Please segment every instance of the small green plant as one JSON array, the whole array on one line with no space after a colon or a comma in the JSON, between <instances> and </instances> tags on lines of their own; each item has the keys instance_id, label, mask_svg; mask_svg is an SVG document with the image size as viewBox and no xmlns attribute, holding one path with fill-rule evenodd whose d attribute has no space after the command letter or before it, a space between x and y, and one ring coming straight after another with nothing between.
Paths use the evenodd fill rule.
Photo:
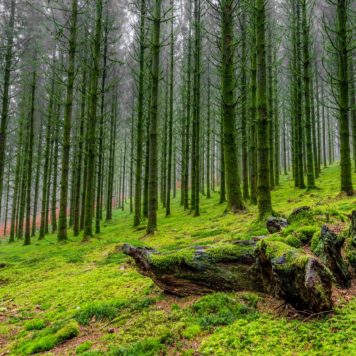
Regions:
<instances>
[{"instance_id":1,"label":"small green plant","mask_svg":"<svg viewBox=\"0 0 356 356\"><path fill-rule=\"evenodd\" d=\"M161 339L153 338L147 338L143 340L130 345L126 346L113 347L108 353L109 356L126 356L137 355L154 356L160 353L165 347L164 343L162 343Z\"/></svg>"},{"instance_id":2,"label":"small green plant","mask_svg":"<svg viewBox=\"0 0 356 356\"><path fill-rule=\"evenodd\" d=\"M59 344L64 342L75 337L79 334L79 329L78 325L74 320L70 320L67 324L61 327L54 325L48 328L43 330L37 335L35 335L31 340L26 340L19 345L18 351L20 354L27 355L48 351L52 349Z\"/></svg>"},{"instance_id":3,"label":"small green plant","mask_svg":"<svg viewBox=\"0 0 356 356\"><path fill-rule=\"evenodd\" d=\"M76 348L76 353L77 355L82 354L86 351L88 351L92 346L93 345L91 341L85 341Z\"/></svg>"},{"instance_id":4,"label":"small green plant","mask_svg":"<svg viewBox=\"0 0 356 356\"><path fill-rule=\"evenodd\" d=\"M195 324L188 326L183 332L182 334L185 338L190 339L194 338L196 336L201 332L201 328L200 325L196 324Z\"/></svg>"},{"instance_id":5,"label":"small green plant","mask_svg":"<svg viewBox=\"0 0 356 356\"><path fill-rule=\"evenodd\" d=\"M156 300L152 298L142 298L144 299L122 300L115 300L100 302L88 303L78 310L76 312L74 316L75 320L77 321L82 325L88 325L93 318L96 321L107 320L111 320L115 319L118 315L119 311L124 308L128 308L132 311L137 311L142 310L150 305Z\"/></svg>"},{"instance_id":6,"label":"small green plant","mask_svg":"<svg viewBox=\"0 0 356 356\"><path fill-rule=\"evenodd\" d=\"M26 330L30 331L31 330L41 330L45 328L45 322L43 319L39 319L35 318L37 319L32 319L25 322L24 326Z\"/></svg>"}]
</instances>

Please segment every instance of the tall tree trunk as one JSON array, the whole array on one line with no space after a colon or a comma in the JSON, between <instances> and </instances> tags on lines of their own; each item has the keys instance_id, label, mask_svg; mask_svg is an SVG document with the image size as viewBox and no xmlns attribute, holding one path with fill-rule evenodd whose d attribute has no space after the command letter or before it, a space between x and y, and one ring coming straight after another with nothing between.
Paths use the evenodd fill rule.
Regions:
<instances>
[{"instance_id":1,"label":"tall tree trunk","mask_svg":"<svg viewBox=\"0 0 356 356\"><path fill-rule=\"evenodd\" d=\"M247 89L248 91L247 84L247 30L246 15L242 11L240 27L241 26L241 88L241 101L242 105L241 112L241 129L242 163L242 174L243 192L243 196L244 200L249 200L249 184L248 149L247 120Z\"/></svg>"},{"instance_id":2,"label":"tall tree trunk","mask_svg":"<svg viewBox=\"0 0 356 356\"><path fill-rule=\"evenodd\" d=\"M310 66L309 33L309 26L307 18L307 7L306 0L302 0L302 21L303 43L303 69L304 91L304 100L305 122L306 153L307 171L307 188L311 189L315 188L314 169L313 142L312 139L312 129L313 131L312 123L311 100L311 83Z\"/></svg>"},{"instance_id":3,"label":"tall tree trunk","mask_svg":"<svg viewBox=\"0 0 356 356\"><path fill-rule=\"evenodd\" d=\"M200 117L200 89L201 67L201 17L200 10L201 12L200 0L194 0L194 57L193 93L193 111L192 134L192 143L191 174L192 180L191 209L195 217L200 215L200 195L199 197L200 191L199 187L200 185L200 164L199 149L200 139L199 141L200 133L200 127L199 123Z\"/></svg>"},{"instance_id":4,"label":"tall tree trunk","mask_svg":"<svg viewBox=\"0 0 356 356\"><path fill-rule=\"evenodd\" d=\"M337 29L338 51L337 55L338 67L338 98L337 102L339 107L339 124L340 146L341 185L341 191L349 195L353 195L352 175L350 151L350 140L349 117L349 76L348 72L349 68L348 33L348 19L348 6L349 2L345 0L337 0Z\"/></svg>"},{"instance_id":5,"label":"tall tree trunk","mask_svg":"<svg viewBox=\"0 0 356 356\"><path fill-rule=\"evenodd\" d=\"M251 203L255 205L257 202L257 122L256 124L257 114L256 106L257 104L257 74L256 39L256 35L255 16L253 16L251 20L252 24L251 33L252 31L251 38L250 67L250 106L249 110L250 116L250 185L251 189L250 194Z\"/></svg>"},{"instance_id":6,"label":"tall tree trunk","mask_svg":"<svg viewBox=\"0 0 356 356\"><path fill-rule=\"evenodd\" d=\"M100 222L102 218L102 209L103 193L104 171L104 161L105 163L104 154L104 136L105 138L104 131L105 90L106 86L107 66L108 39L108 28L109 24L108 13L108 4L106 10L106 14L104 30L104 38L103 61L102 79L101 86L101 97L100 110L99 133L98 145L97 158L98 156L97 163L98 167L97 182L96 209L95 230L96 234L100 233Z\"/></svg>"},{"instance_id":7,"label":"tall tree trunk","mask_svg":"<svg viewBox=\"0 0 356 356\"><path fill-rule=\"evenodd\" d=\"M170 0L170 4L172 13L171 25L170 46L170 68L169 91L169 111L168 134L168 154L167 177L166 205L166 217L171 216L171 198L172 176L172 171L173 149L173 117L174 113L173 109L174 97L173 98L174 92L174 20L174 0Z\"/></svg>"},{"instance_id":8,"label":"tall tree trunk","mask_svg":"<svg viewBox=\"0 0 356 356\"><path fill-rule=\"evenodd\" d=\"M235 128L236 128L235 119L236 114L235 75L235 53L233 12L235 5L233 0L225 0L221 2L221 36L222 40L221 49L222 53L221 66L221 86L222 116L223 124L224 140L223 144L224 150L225 170L228 208L234 212L244 209L240 186L240 178L237 169L238 163Z\"/></svg>"},{"instance_id":9,"label":"tall tree trunk","mask_svg":"<svg viewBox=\"0 0 356 356\"><path fill-rule=\"evenodd\" d=\"M80 112L80 118L78 140L77 156L75 157L76 161L75 180L74 212L73 217L73 232L74 236L78 236L80 231L80 200L82 184L83 158L84 137L85 119L86 108L87 88L87 77L86 60L82 70L82 78Z\"/></svg>"},{"instance_id":10,"label":"tall tree trunk","mask_svg":"<svg viewBox=\"0 0 356 356\"><path fill-rule=\"evenodd\" d=\"M71 9L71 22L68 57L67 79L66 98L65 106L64 127L62 152L61 169L60 196L58 231L57 239L61 242L67 240L67 218L68 196L69 173L69 169L71 138L72 114L75 71L76 42L77 32L77 25L78 5L77 0L72 0Z\"/></svg>"},{"instance_id":11,"label":"tall tree trunk","mask_svg":"<svg viewBox=\"0 0 356 356\"><path fill-rule=\"evenodd\" d=\"M96 134L97 109L98 95L98 84L100 72L100 56L102 33L102 18L103 0L96 0L96 19L94 43L93 63L89 103L90 107L88 119L87 140L87 154L88 164L86 188L85 211L84 231L83 240L87 240L93 235L92 226L93 211L94 205L95 186L94 182L95 178Z\"/></svg>"},{"instance_id":12,"label":"tall tree trunk","mask_svg":"<svg viewBox=\"0 0 356 356\"><path fill-rule=\"evenodd\" d=\"M31 102L30 115L28 125L28 137L26 151L27 158L26 161L26 172L27 176L26 183L26 211L25 234L24 245L30 245L31 239L31 202L32 190L31 192L32 184L32 179L33 171L32 173L33 159L34 131L34 123L35 105L37 82L37 70L35 67L32 74L31 95Z\"/></svg>"},{"instance_id":13,"label":"tall tree trunk","mask_svg":"<svg viewBox=\"0 0 356 356\"><path fill-rule=\"evenodd\" d=\"M159 74L160 70L160 42L161 20L161 4L162 0L155 0L154 7L153 21L152 40L151 48L152 54L151 85L151 93L150 118L149 139L149 163L148 186L148 217L147 234L153 234L157 227L157 167L158 162L157 151L157 133L158 111Z\"/></svg>"},{"instance_id":14,"label":"tall tree trunk","mask_svg":"<svg viewBox=\"0 0 356 356\"><path fill-rule=\"evenodd\" d=\"M258 116L257 120L258 150L258 202L259 218L262 220L268 215L272 214L272 208L270 188L270 173L268 157L269 159L269 141L266 136L270 119L267 114L266 91L266 53L265 38L266 16L266 0L256 0L256 38L257 60L257 100Z\"/></svg>"},{"instance_id":15,"label":"tall tree trunk","mask_svg":"<svg viewBox=\"0 0 356 356\"><path fill-rule=\"evenodd\" d=\"M140 34L139 71L138 94L138 104L136 142L136 161L135 184L135 203L134 226L138 226L140 224L142 216L142 175L143 155L144 127L144 118L143 114L144 106L144 90L145 68L145 25L146 7L145 0L141 0L140 17Z\"/></svg>"},{"instance_id":16,"label":"tall tree trunk","mask_svg":"<svg viewBox=\"0 0 356 356\"><path fill-rule=\"evenodd\" d=\"M55 78L55 58L52 64L53 67L52 72L51 84L49 98L47 119L46 126L45 148L44 159L43 175L42 186L42 193L41 214L41 218L39 236L39 240L43 239L46 233L46 214L48 210L48 206L49 176L50 178L49 171L50 159L52 126L53 116L54 100Z\"/></svg>"},{"instance_id":17,"label":"tall tree trunk","mask_svg":"<svg viewBox=\"0 0 356 356\"><path fill-rule=\"evenodd\" d=\"M6 50L4 60L4 68L3 79L4 83L2 93L1 115L0 128L0 213L1 215L2 199L3 185L3 181L5 162L7 132L7 130L9 115L10 93L11 81L11 75L13 60L14 33L15 19L16 0L11 0L10 11L10 15L9 22L6 28Z\"/></svg>"}]
</instances>

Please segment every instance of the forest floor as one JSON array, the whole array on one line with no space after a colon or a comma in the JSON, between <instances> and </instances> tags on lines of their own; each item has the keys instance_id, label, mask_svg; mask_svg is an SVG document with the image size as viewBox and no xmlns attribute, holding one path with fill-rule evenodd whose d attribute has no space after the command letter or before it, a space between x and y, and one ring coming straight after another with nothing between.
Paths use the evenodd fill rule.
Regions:
<instances>
[{"instance_id":1,"label":"forest floor","mask_svg":"<svg viewBox=\"0 0 356 356\"><path fill-rule=\"evenodd\" d=\"M165 218L163 208L159 213L159 231L152 237L146 237L144 228L136 230L132 228L132 216L126 211L115 211L114 220L102 228L102 233L87 243L81 243L79 238L70 237L67 244L57 244L55 235L47 236L44 241L33 240L32 246L24 247L20 241L10 245L5 241L0 242L0 263L6 264L0 271L0 354L23 355L40 352L59 355L286 355L356 355L356 298L350 292L338 293L334 313L317 318L297 315L284 307L281 302L265 295L253 293L217 293L203 297L177 298L163 294L150 280L138 274L129 258L117 252L117 247L126 242L138 246L149 246L165 252L190 245L205 245L227 240L257 236L266 234L265 226L256 222L256 207L248 206L247 212L237 215L224 213L225 207L218 204L218 193L214 193L211 199L201 198L201 217L195 218L179 208L179 198L173 201L172 217ZM308 192L294 189L291 177L282 177L280 186L273 191L273 204L275 211L288 215L294 208L306 205L345 214L356 208L356 198L339 195L339 168L334 166L323 170L317 184L320 189Z\"/></svg>"}]
</instances>

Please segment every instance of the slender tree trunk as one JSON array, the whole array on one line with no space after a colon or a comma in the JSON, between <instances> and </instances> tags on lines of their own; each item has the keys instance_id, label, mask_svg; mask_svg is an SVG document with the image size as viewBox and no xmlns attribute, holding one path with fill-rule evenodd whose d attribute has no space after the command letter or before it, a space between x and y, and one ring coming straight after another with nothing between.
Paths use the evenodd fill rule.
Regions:
<instances>
[{"instance_id":1,"label":"slender tree trunk","mask_svg":"<svg viewBox=\"0 0 356 356\"><path fill-rule=\"evenodd\" d=\"M303 69L304 91L304 100L305 122L306 153L307 171L307 188L311 189L315 188L314 169L313 142L312 139L312 129L313 131L312 123L311 100L311 83L310 68L309 33L309 26L307 18L307 8L306 0L302 0L302 21L303 43Z\"/></svg>"},{"instance_id":2,"label":"slender tree trunk","mask_svg":"<svg viewBox=\"0 0 356 356\"><path fill-rule=\"evenodd\" d=\"M256 35L255 16L253 16L251 20L252 24L251 34L250 71L250 106L249 110L250 116L250 185L251 189L250 194L251 203L255 205L257 202L257 112L256 108L257 102L257 74L256 39Z\"/></svg>"},{"instance_id":3,"label":"slender tree trunk","mask_svg":"<svg viewBox=\"0 0 356 356\"><path fill-rule=\"evenodd\" d=\"M37 82L37 69L35 68L32 73L31 96L31 104L30 115L28 125L28 140L26 152L27 156L26 163L26 172L27 176L26 183L26 213L25 230L25 234L24 245L30 245L31 239L31 198L32 194L31 190L32 186L32 176L33 156L34 134L34 123L35 105Z\"/></svg>"},{"instance_id":4,"label":"slender tree trunk","mask_svg":"<svg viewBox=\"0 0 356 356\"><path fill-rule=\"evenodd\" d=\"M270 187L270 173L268 157L269 159L269 141L266 136L270 119L267 114L266 91L266 54L265 37L266 15L266 0L256 0L256 38L257 60L257 105L258 117L257 121L258 149L258 200L259 218L262 220L268 215L272 214L272 209Z\"/></svg>"},{"instance_id":5,"label":"slender tree trunk","mask_svg":"<svg viewBox=\"0 0 356 356\"><path fill-rule=\"evenodd\" d=\"M349 117L349 76L348 71L349 67L348 38L347 18L348 14L348 1L344 0L337 0L337 19L338 23L337 27L338 47L339 51L337 56L338 62L338 92L339 118L340 153L341 179L341 191L349 195L353 195L352 173L350 151L350 140Z\"/></svg>"},{"instance_id":6,"label":"slender tree trunk","mask_svg":"<svg viewBox=\"0 0 356 356\"><path fill-rule=\"evenodd\" d=\"M46 215L48 208L49 174L50 157L51 145L51 136L53 116L54 99L55 79L55 59L52 64L53 68L51 82L50 96L49 99L48 110L46 126L45 149L44 158L43 177L42 184L42 193L41 214L41 218L39 236L39 240L43 239L46 233Z\"/></svg>"},{"instance_id":7,"label":"slender tree trunk","mask_svg":"<svg viewBox=\"0 0 356 356\"><path fill-rule=\"evenodd\" d=\"M211 161L211 92L210 85L211 87L210 78L210 67L208 64L208 85L207 92L208 90L207 97L207 124L206 149L207 152L206 157L206 176L207 194L207 198L210 199L211 197L211 169L210 165Z\"/></svg>"},{"instance_id":8,"label":"slender tree trunk","mask_svg":"<svg viewBox=\"0 0 356 356\"><path fill-rule=\"evenodd\" d=\"M170 49L170 69L169 92L170 97L169 102L169 111L168 134L168 155L167 178L166 204L166 217L171 216L171 198L172 176L172 171L173 149L173 119L174 111L173 113L174 93L174 24L173 20L174 16L174 0L170 0L170 4L172 13L171 25L171 29L170 42L171 40Z\"/></svg>"},{"instance_id":9,"label":"slender tree trunk","mask_svg":"<svg viewBox=\"0 0 356 356\"><path fill-rule=\"evenodd\" d=\"M69 43L67 78L66 99L65 108L64 127L63 142L61 166L60 198L57 240L61 242L67 240L67 218L68 196L69 173L69 169L71 138L72 114L75 71L76 42L77 32L77 25L78 5L77 0L72 0L71 11L71 25Z\"/></svg>"},{"instance_id":10,"label":"slender tree trunk","mask_svg":"<svg viewBox=\"0 0 356 356\"><path fill-rule=\"evenodd\" d=\"M151 92L150 120L149 137L149 163L148 186L148 217L147 234L153 234L157 227L157 168L158 163L157 160L157 132L158 110L159 77L160 67L160 42L161 20L161 4L162 0L155 0L154 7L152 38L152 43L151 48L152 54L151 85L152 85Z\"/></svg>"},{"instance_id":11,"label":"slender tree trunk","mask_svg":"<svg viewBox=\"0 0 356 356\"><path fill-rule=\"evenodd\" d=\"M32 225L31 236L34 237L36 233L37 215L38 199L39 191L40 175L41 171L42 149L42 135L43 133L42 122L41 120L39 129L40 131L38 139L37 155L36 168L36 176L35 180L34 199L33 210L32 221Z\"/></svg>"},{"instance_id":12,"label":"slender tree trunk","mask_svg":"<svg viewBox=\"0 0 356 356\"><path fill-rule=\"evenodd\" d=\"M114 190L114 184L115 162L116 143L117 127L117 89L115 86L114 88L112 104L111 112L110 133L110 144L109 161L108 174L107 193L106 216L107 221L112 219L112 210Z\"/></svg>"},{"instance_id":13,"label":"slender tree trunk","mask_svg":"<svg viewBox=\"0 0 356 356\"><path fill-rule=\"evenodd\" d=\"M96 210L95 229L96 234L100 233L100 222L102 218L102 209L103 193L104 171L104 134L104 130L105 90L106 86L107 66L108 39L108 20L108 5L106 9L106 14L104 30L104 37L103 60L103 66L101 88L100 118L99 125L99 137L98 141L97 162L98 167L97 182L96 206Z\"/></svg>"},{"instance_id":14,"label":"slender tree trunk","mask_svg":"<svg viewBox=\"0 0 356 356\"><path fill-rule=\"evenodd\" d=\"M221 4L221 32L222 42L221 46L222 56L221 64L222 68L221 81L222 86L221 90L222 112L224 139L223 144L224 152L226 183L228 208L234 212L244 209L241 192L240 183L240 178L237 169L238 163L235 128L236 104L235 85L235 53L233 17L234 0L224 0Z\"/></svg>"},{"instance_id":15,"label":"slender tree trunk","mask_svg":"<svg viewBox=\"0 0 356 356\"><path fill-rule=\"evenodd\" d=\"M60 104L57 104L55 124L55 130L54 139L53 146L54 144L53 159L53 180L51 208L51 215L52 233L55 233L57 230L57 195L58 173L59 139L58 131L60 126L59 119L61 112ZM59 100L59 98L56 99Z\"/></svg>"},{"instance_id":16,"label":"slender tree trunk","mask_svg":"<svg viewBox=\"0 0 356 356\"><path fill-rule=\"evenodd\" d=\"M96 19L94 43L93 63L90 93L90 99L89 103L90 107L88 119L87 140L88 164L86 188L85 211L84 231L83 240L85 241L93 236L92 225L93 212L94 204L95 186L94 182L95 178L96 134L97 109L98 95L98 84L100 72L100 56L102 28L102 16L103 0L96 0Z\"/></svg>"},{"instance_id":17,"label":"slender tree trunk","mask_svg":"<svg viewBox=\"0 0 356 356\"><path fill-rule=\"evenodd\" d=\"M241 71L241 101L242 105L241 112L241 129L242 163L242 173L243 193L243 197L246 202L250 198L249 193L249 183L248 148L247 121L247 89L248 91L247 84L247 31L246 16L244 12L242 12L241 25L241 60L242 64Z\"/></svg>"},{"instance_id":18,"label":"slender tree trunk","mask_svg":"<svg viewBox=\"0 0 356 356\"><path fill-rule=\"evenodd\" d=\"M11 82L11 75L13 60L14 31L15 22L15 18L16 0L11 0L10 11L10 15L9 22L6 29L6 48L4 60L4 68L3 79L4 83L2 93L1 113L0 130L0 216L1 214L2 200L3 184L5 161L7 130L9 115L10 92Z\"/></svg>"},{"instance_id":19,"label":"slender tree trunk","mask_svg":"<svg viewBox=\"0 0 356 356\"><path fill-rule=\"evenodd\" d=\"M141 0L140 19L140 41L139 64L139 72L138 95L138 103L136 143L136 161L135 184L135 205L134 226L138 226L140 224L142 216L141 217L142 205L142 181L143 149L142 149L144 138L144 118L143 114L144 106L144 89L145 67L145 23L146 7L145 0Z\"/></svg>"}]
</instances>

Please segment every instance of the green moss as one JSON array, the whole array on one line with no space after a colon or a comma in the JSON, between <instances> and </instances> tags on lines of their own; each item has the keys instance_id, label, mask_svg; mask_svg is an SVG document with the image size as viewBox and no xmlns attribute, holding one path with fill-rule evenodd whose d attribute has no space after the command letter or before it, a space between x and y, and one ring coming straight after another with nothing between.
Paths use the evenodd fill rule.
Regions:
<instances>
[{"instance_id":1,"label":"green moss","mask_svg":"<svg viewBox=\"0 0 356 356\"><path fill-rule=\"evenodd\" d=\"M89 350L92 346L93 345L91 341L85 341L85 342L79 345L76 349L76 353L77 355L79 354L83 354L84 352Z\"/></svg>"},{"instance_id":2,"label":"green moss","mask_svg":"<svg viewBox=\"0 0 356 356\"><path fill-rule=\"evenodd\" d=\"M165 348L165 344L161 341L165 341L158 338L148 338L141 341L139 341L128 346L112 347L107 354L110 356L122 356L139 355L154 356L158 354Z\"/></svg>"},{"instance_id":3,"label":"green moss","mask_svg":"<svg viewBox=\"0 0 356 356\"><path fill-rule=\"evenodd\" d=\"M283 236L273 235L271 236L266 238L266 240L271 241L276 241L284 243L292 247L298 248L302 245L300 240L294 236L293 235Z\"/></svg>"},{"instance_id":4,"label":"green moss","mask_svg":"<svg viewBox=\"0 0 356 356\"><path fill-rule=\"evenodd\" d=\"M196 324L195 324L188 326L183 332L182 334L185 338L190 339L194 338L195 337L201 333L201 329L200 325Z\"/></svg>"},{"instance_id":5,"label":"green moss","mask_svg":"<svg viewBox=\"0 0 356 356\"><path fill-rule=\"evenodd\" d=\"M36 339L32 342L28 343L28 347L23 350L26 355L34 354L36 353L48 351L55 347L58 343L57 340L56 335L47 335L43 337L42 338Z\"/></svg>"},{"instance_id":6,"label":"green moss","mask_svg":"<svg viewBox=\"0 0 356 356\"><path fill-rule=\"evenodd\" d=\"M192 314L196 323L204 330L208 330L215 326L224 325L229 325L235 320L241 317L244 318L255 318L255 308L242 303L233 296L222 293L215 293L204 297L203 297L192 305L191 308Z\"/></svg>"},{"instance_id":7,"label":"green moss","mask_svg":"<svg viewBox=\"0 0 356 356\"><path fill-rule=\"evenodd\" d=\"M302 268L308 261L310 257L303 252L302 250L294 248L282 242L276 241L269 241L268 239L264 239L258 243L257 247L264 250L267 258L274 263L274 268L289 270L295 266ZM279 263L282 259L284 263Z\"/></svg>"},{"instance_id":8,"label":"green moss","mask_svg":"<svg viewBox=\"0 0 356 356\"><path fill-rule=\"evenodd\" d=\"M301 241L296 237L292 235L288 235L285 239L285 242L289 245L296 248L300 248L302 245Z\"/></svg>"},{"instance_id":9,"label":"green moss","mask_svg":"<svg viewBox=\"0 0 356 356\"><path fill-rule=\"evenodd\" d=\"M120 310L127 308L131 311L137 311L142 310L152 304L156 300L152 298L142 298L144 299L120 300L114 300L102 302L94 302L88 303L74 313L74 317L81 325L87 325L91 320L96 321L107 320L111 320L115 319L118 315Z\"/></svg>"},{"instance_id":10,"label":"green moss","mask_svg":"<svg viewBox=\"0 0 356 356\"><path fill-rule=\"evenodd\" d=\"M229 230L225 229L217 229L213 230L199 231L192 233L192 237L199 238L213 237L216 236L224 234L229 232Z\"/></svg>"},{"instance_id":11,"label":"green moss","mask_svg":"<svg viewBox=\"0 0 356 356\"><path fill-rule=\"evenodd\" d=\"M303 226L297 229L294 233L295 236L300 239L300 241L304 244L306 244L310 242L314 234L320 230L321 229L317 226L313 225L314 226Z\"/></svg>"},{"instance_id":12,"label":"green moss","mask_svg":"<svg viewBox=\"0 0 356 356\"><path fill-rule=\"evenodd\" d=\"M67 340L71 339L75 337L79 334L79 327L77 323L73 320L72 319L69 323L59 330L57 332L55 335L56 335L57 341L59 343L61 343Z\"/></svg>"},{"instance_id":13,"label":"green moss","mask_svg":"<svg viewBox=\"0 0 356 356\"><path fill-rule=\"evenodd\" d=\"M69 229L69 242L58 246L56 234L48 234L44 240L33 239L33 244L24 248L21 240L9 245L4 239L0 239L0 261L7 265L0 271L0 313L5 317L1 321L0 331L2 342L0 353L15 355L27 355L31 346L39 350L50 349L56 342L55 333L66 325L59 320L69 320L92 303L109 303L113 301L125 301L126 305L108 315L116 333L110 334L102 329L103 334L96 339L92 350L82 353L87 356L107 355L110 348L123 347L131 352L140 342L155 339L158 346L156 351L147 351L156 354L168 352L179 354L204 353L198 350L201 342L205 354L224 355L355 355L355 334L352 326L355 319L355 298L329 318L305 322L256 312L257 296L253 293L245 299L245 293L229 294L225 303L231 303L231 298L236 300L236 304L251 310L247 313L237 313L239 306L229 312L224 311L223 306L217 307L210 320L204 319L204 312L196 312L190 307L191 299L177 301L164 295L149 278L140 275L124 255L113 253L119 244L128 243L137 246L148 245L164 253L182 248L195 253L190 247L219 245L231 238L244 240L253 237L267 234L265 223L257 222L257 207L247 203L246 213L240 214L224 214L225 206L219 203L219 192L213 193L211 199L201 199L201 216L197 218L180 208L179 189L177 199L172 199L172 216L165 219L165 209L158 208L159 231L148 238L143 238L145 221L141 224L141 229L132 229L132 216L129 211L114 210L113 220L106 226L102 226L102 232L87 244L81 243L81 236L74 237ZM321 226L327 222L334 224L343 220L348 221L345 217L355 207L355 197L339 196L339 166L325 168L316 183L320 189L308 193L294 188L293 181L290 176L281 176L279 188L272 191L273 209L286 216L295 208L305 205L312 206L312 214L297 219L281 233L280 243L292 243L286 239L302 226ZM25 324L33 318L44 320L46 328L39 330L26 330ZM102 323L96 319L95 312L87 315L91 327L86 330L95 334ZM199 325L201 332L188 341L182 334L192 325ZM347 246L345 250L350 262L356 263L356 254ZM160 297L164 305L153 303ZM171 308L172 301L180 305ZM140 351L135 355L146 355ZM185 348L198 349L186 351Z\"/></svg>"},{"instance_id":14,"label":"green moss","mask_svg":"<svg viewBox=\"0 0 356 356\"><path fill-rule=\"evenodd\" d=\"M322 250L322 243L320 233L320 231L316 231L313 236L312 238L310 248L311 246L311 250L315 255L319 256L321 254Z\"/></svg>"},{"instance_id":15,"label":"green moss","mask_svg":"<svg viewBox=\"0 0 356 356\"><path fill-rule=\"evenodd\" d=\"M39 334L35 335L30 339L21 341L16 347L16 353L27 355L48 351L52 349L57 346L57 345L75 337L79 334L79 329L78 325L74 320L70 320L68 323L61 327L59 327L60 324L52 326L46 329L42 330Z\"/></svg>"},{"instance_id":16,"label":"green moss","mask_svg":"<svg viewBox=\"0 0 356 356\"><path fill-rule=\"evenodd\" d=\"M241 257L245 256L249 253L253 253L254 248L250 246L243 246L235 244L223 243L222 244L218 244L212 247L209 247L206 251L207 255L217 262L223 260L235 260Z\"/></svg>"},{"instance_id":17,"label":"green moss","mask_svg":"<svg viewBox=\"0 0 356 356\"><path fill-rule=\"evenodd\" d=\"M30 320L26 321L24 325L25 329L29 331L32 330L40 330L45 328L45 321L42 319L38 319L37 318Z\"/></svg>"},{"instance_id":18,"label":"green moss","mask_svg":"<svg viewBox=\"0 0 356 356\"><path fill-rule=\"evenodd\" d=\"M170 268L170 266L185 263L189 264L193 259L195 254L195 250L193 249L182 249L173 253L161 254L153 254L151 255L151 259L150 261L153 266L159 269L166 270Z\"/></svg>"}]
</instances>

